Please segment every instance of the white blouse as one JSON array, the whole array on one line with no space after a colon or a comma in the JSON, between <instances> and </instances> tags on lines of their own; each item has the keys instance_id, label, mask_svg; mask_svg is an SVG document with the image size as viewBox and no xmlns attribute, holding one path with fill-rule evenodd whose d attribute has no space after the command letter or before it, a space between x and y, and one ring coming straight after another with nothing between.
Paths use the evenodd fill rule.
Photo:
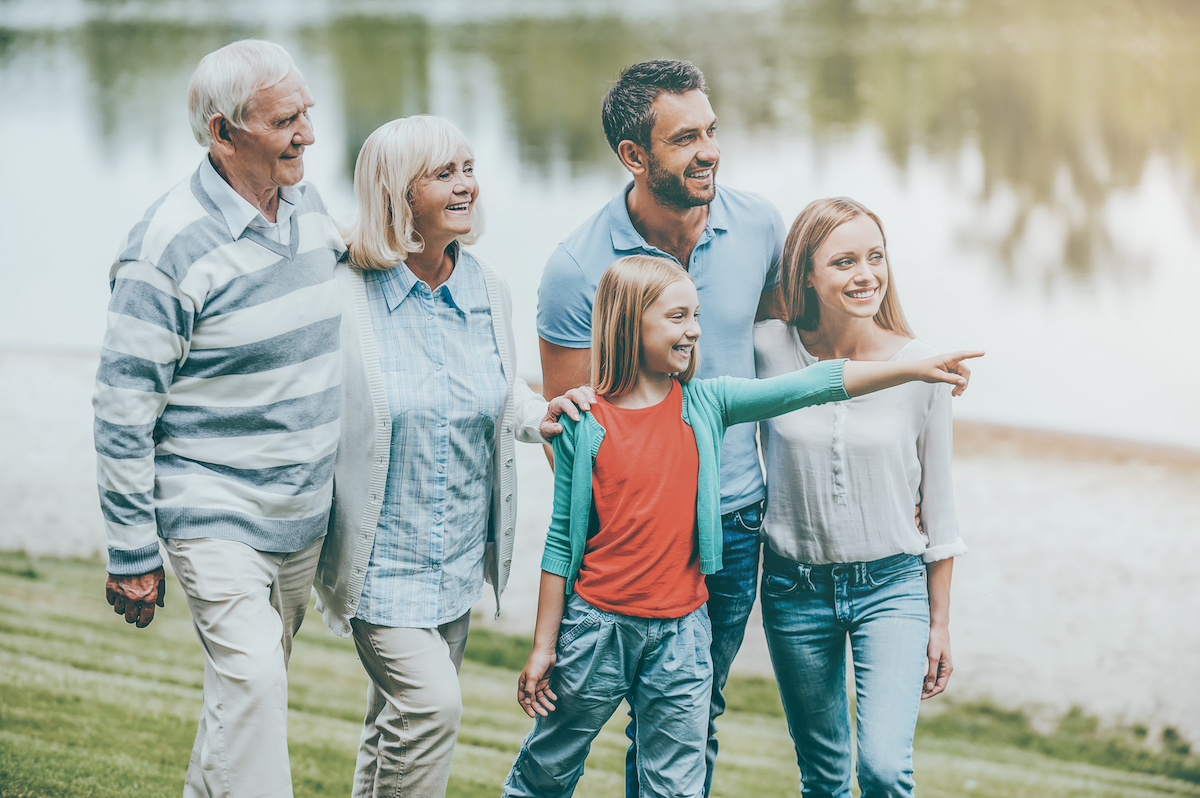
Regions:
<instances>
[{"instance_id":1,"label":"white blouse","mask_svg":"<svg viewBox=\"0 0 1200 798\"><path fill-rule=\"evenodd\" d=\"M966 553L956 520L951 473L952 435L951 386L913 382L850 400L800 409L759 424L767 478L767 508L762 532L774 552L808 565L870 561L901 553L921 555L926 563ZM763 378L790 372L818 362L804 347L795 328L775 319L756 323L754 333L757 376ZM937 353L924 343L912 339L890 360L897 361L920 359ZM915 526L914 509L920 504L923 533Z\"/></svg>"}]
</instances>

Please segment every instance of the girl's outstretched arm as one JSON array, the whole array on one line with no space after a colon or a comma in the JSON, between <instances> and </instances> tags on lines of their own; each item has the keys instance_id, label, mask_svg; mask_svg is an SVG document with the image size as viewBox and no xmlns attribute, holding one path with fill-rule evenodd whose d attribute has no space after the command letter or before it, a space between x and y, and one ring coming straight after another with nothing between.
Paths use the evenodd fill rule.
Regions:
<instances>
[{"instance_id":1,"label":"girl's outstretched arm","mask_svg":"<svg viewBox=\"0 0 1200 798\"><path fill-rule=\"evenodd\" d=\"M564 607L566 578L542 570L539 592L539 598L533 648L525 666L518 678L517 700L529 717L545 716L555 709L554 702L558 698L549 687L549 678L556 661L556 644Z\"/></svg>"},{"instance_id":2,"label":"girl's outstretched arm","mask_svg":"<svg viewBox=\"0 0 1200 798\"><path fill-rule=\"evenodd\" d=\"M932 383L942 382L954 385L953 395L959 395L966 387L967 379L960 371L960 364L967 359L984 356L983 350L966 350L948 354L917 360L896 362L860 361L846 361L843 368L843 384L846 392L852 397L874 392L915 380Z\"/></svg>"}]
</instances>

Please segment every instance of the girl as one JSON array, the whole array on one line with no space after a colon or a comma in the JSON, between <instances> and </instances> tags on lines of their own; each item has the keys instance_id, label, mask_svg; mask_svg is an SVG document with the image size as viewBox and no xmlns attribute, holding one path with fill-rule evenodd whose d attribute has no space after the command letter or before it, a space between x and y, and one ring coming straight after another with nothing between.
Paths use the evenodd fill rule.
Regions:
<instances>
[{"instance_id":1,"label":"girl","mask_svg":"<svg viewBox=\"0 0 1200 798\"><path fill-rule=\"evenodd\" d=\"M504 786L504 796L566 796L572 794L592 740L627 694L638 718L639 780L646 795L699 796L703 791L711 675L704 575L721 568L718 461L722 436L727 425L758 419L811 404L839 400L917 379L962 385L958 362L981 353L965 353L902 363L854 363L836 361L770 381L722 378L693 381L700 333L697 293L689 275L667 259L631 255L613 263L599 282L593 310L593 384L600 397L579 423L568 423L556 441L554 514L545 549L533 651L518 681L518 702L535 721Z\"/></svg>"},{"instance_id":2,"label":"girl","mask_svg":"<svg viewBox=\"0 0 1200 798\"><path fill-rule=\"evenodd\" d=\"M804 796L849 796L851 775L850 713L845 670L847 637L854 658L859 784L863 798L913 795L912 743L920 700L944 691L952 666L947 628L952 558L965 552L955 519L950 477L951 433L950 389L945 385L914 385L824 408L806 408L765 422L761 428L768 484L762 603L767 640L802 775ZM912 337L895 293L880 219L856 201L837 197L811 203L796 220L785 243L782 287L787 321L759 322L755 332L757 372L763 377L811 370L845 357L903 366L933 351ZM918 505L923 532L914 522L913 508Z\"/></svg>"}]
</instances>

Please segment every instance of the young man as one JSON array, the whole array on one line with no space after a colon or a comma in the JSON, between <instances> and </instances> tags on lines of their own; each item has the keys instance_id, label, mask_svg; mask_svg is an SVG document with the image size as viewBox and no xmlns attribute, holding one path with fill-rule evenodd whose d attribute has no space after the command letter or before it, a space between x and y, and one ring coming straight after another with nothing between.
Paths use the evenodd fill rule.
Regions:
<instances>
[{"instance_id":1,"label":"young man","mask_svg":"<svg viewBox=\"0 0 1200 798\"><path fill-rule=\"evenodd\" d=\"M591 307L600 276L615 259L638 252L672 259L692 274L698 291L705 335L696 376L755 376L752 329L760 303L768 300L778 281L778 265L786 230L777 209L760 196L716 185L720 151L716 136L717 119L707 98L704 76L693 64L675 59L638 63L625 70L603 100L602 119L607 140L633 178L632 183L561 243L548 261L539 290L538 327L546 395L554 396L590 378ZM724 570L707 578L714 678L705 785L708 794L717 750L715 718L724 712L723 686L741 642L756 593L764 487L756 449L754 424L729 428L721 454L721 505L724 539ZM627 794L637 795L636 768L627 767ZM630 725L632 766L637 748L636 719Z\"/></svg>"}]
</instances>

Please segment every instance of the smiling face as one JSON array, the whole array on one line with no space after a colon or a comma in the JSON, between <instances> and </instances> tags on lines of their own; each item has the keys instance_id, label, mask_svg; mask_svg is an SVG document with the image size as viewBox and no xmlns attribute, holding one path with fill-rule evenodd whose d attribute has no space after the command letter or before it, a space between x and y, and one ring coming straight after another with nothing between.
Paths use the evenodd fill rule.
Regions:
<instances>
[{"instance_id":1,"label":"smiling face","mask_svg":"<svg viewBox=\"0 0 1200 798\"><path fill-rule=\"evenodd\" d=\"M639 369L642 375L655 377L685 372L695 356L695 345L701 333L699 321L699 304L696 289L691 280L684 278L670 283L642 315L640 329Z\"/></svg>"},{"instance_id":2,"label":"smiling face","mask_svg":"<svg viewBox=\"0 0 1200 798\"><path fill-rule=\"evenodd\" d=\"M834 229L814 254L811 269L804 283L813 290L819 303L821 318L825 320L843 316L871 319L877 314L888 289L889 272L883 235L876 223L868 216L858 215Z\"/></svg>"},{"instance_id":3,"label":"smiling face","mask_svg":"<svg viewBox=\"0 0 1200 798\"><path fill-rule=\"evenodd\" d=\"M680 210L709 204L715 196L715 177L721 151L715 135L717 120L707 97L702 91L697 90L679 94L663 93L651 105L655 121L646 158L646 178L648 191L660 203Z\"/></svg>"},{"instance_id":4,"label":"smiling face","mask_svg":"<svg viewBox=\"0 0 1200 798\"><path fill-rule=\"evenodd\" d=\"M315 141L309 114L313 101L303 78L297 70L292 69L282 81L255 93L244 119L245 129L228 128L232 149L226 164L227 170L245 184L253 194L258 195L278 187L296 185L304 175L303 150Z\"/></svg>"},{"instance_id":5,"label":"smiling face","mask_svg":"<svg viewBox=\"0 0 1200 798\"><path fill-rule=\"evenodd\" d=\"M410 188L408 201L413 214L415 231L427 245L442 248L458 237L469 234L472 229L471 208L480 193L474 173L474 160L468 148L461 144L450 162L438 166L429 173L413 182Z\"/></svg>"}]
</instances>

